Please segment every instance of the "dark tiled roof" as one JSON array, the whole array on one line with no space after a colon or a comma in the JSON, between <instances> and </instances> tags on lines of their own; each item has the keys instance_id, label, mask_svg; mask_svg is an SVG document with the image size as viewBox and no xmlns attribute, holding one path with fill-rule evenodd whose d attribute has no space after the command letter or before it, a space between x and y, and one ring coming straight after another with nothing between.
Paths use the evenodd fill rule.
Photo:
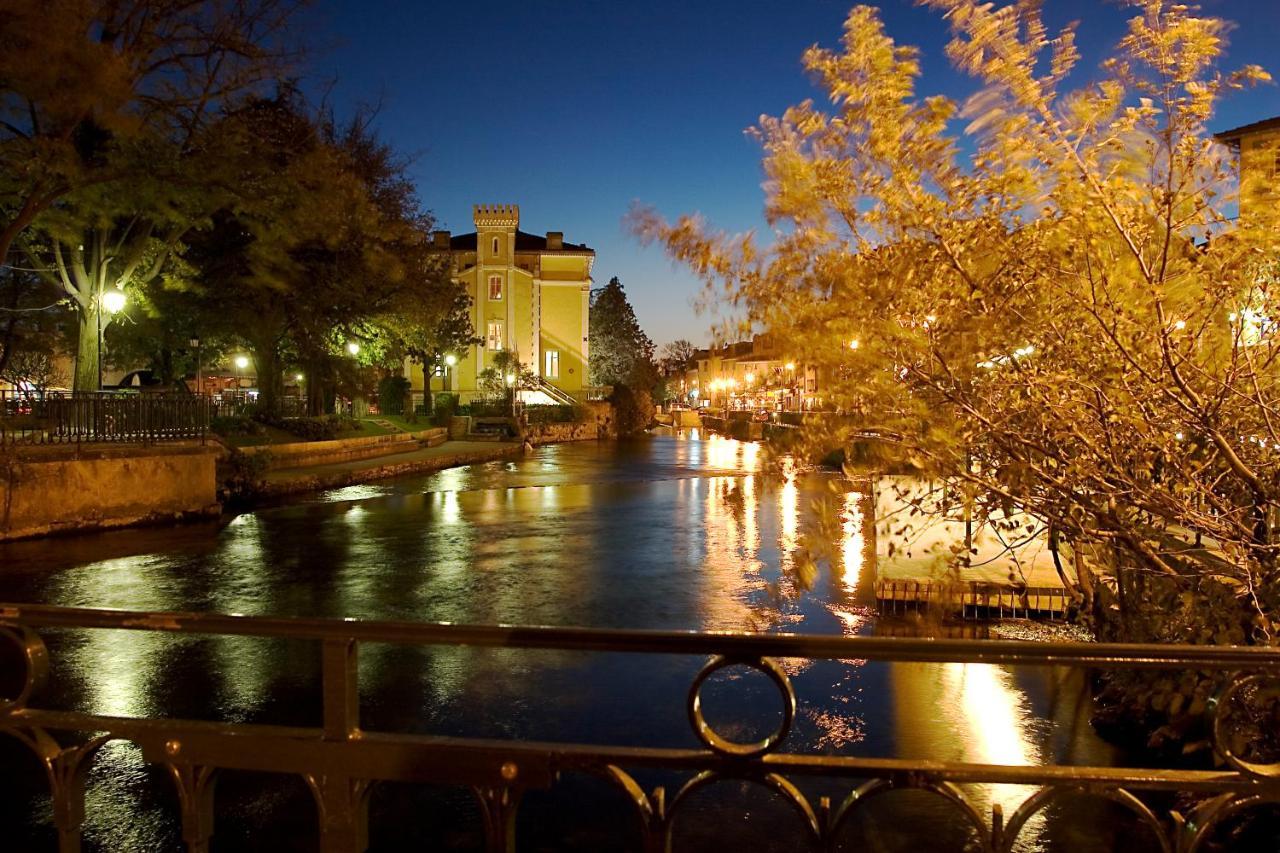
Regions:
<instances>
[{"instance_id":1,"label":"dark tiled roof","mask_svg":"<svg viewBox=\"0 0 1280 853\"><path fill-rule=\"evenodd\" d=\"M1280 129L1280 116L1278 116L1235 128L1215 134L1215 140L1237 147L1242 137L1249 134Z\"/></svg>"},{"instance_id":2,"label":"dark tiled roof","mask_svg":"<svg viewBox=\"0 0 1280 853\"><path fill-rule=\"evenodd\" d=\"M517 230L515 250L517 253L532 252L548 252L546 235L537 235ZM450 250L456 252L473 252L477 250L477 235L474 231L466 234L454 235L450 237ZM594 255L594 251L585 245L574 244L564 241L561 249L551 251L559 251L571 253L590 253Z\"/></svg>"}]
</instances>

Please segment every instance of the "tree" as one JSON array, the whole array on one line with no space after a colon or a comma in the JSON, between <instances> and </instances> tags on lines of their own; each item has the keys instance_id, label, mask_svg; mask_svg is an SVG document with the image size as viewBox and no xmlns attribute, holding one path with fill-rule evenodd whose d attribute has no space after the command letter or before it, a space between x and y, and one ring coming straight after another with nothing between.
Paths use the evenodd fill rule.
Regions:
<instances>
[{"instance_id":1,"label":"tree","mask_svg":"<svg viewBox=\"0 0 1280 853\"><path fill-rule=\"evenodd\" d=\"M236 118L261 148L248 162L243 189L235 205L213 215L210 226L188 236L184 260L197 272L192 283L203 303L202 314L221 323L220 330L243 340L253 353L263 408L271 414L279 410L285 366L293 362L303 367L311 412L323 411L340 381L362 388L367 377L356 368L382 363L389 357L388 343L374 321L392 311L406 288L417 282L410 270L422 268L430 220L420 213L412 185L405 177L406 164L374 136L364 113L339 126L327 112L311 113L294 90L286 89L243 110ZM354 357L346 350L349 343L358 345Z\"/></svg>"},{"instance_id":2,"label":"tree","mask_svg":"<svg viewBox=\"0 0 1280 853\"><path fill-rule=\"evenodd\" d=\"M803 60L835 107L828 114L807 101L761 123L756 132L765 150L766 216L780 236L771 248L717 234L689 216L669 225L649 210L635 213L635 228L697 271L751 322L789 340L802 361L829 375L832 400L852 416L844 434L819 437L828 445L870 427L947 487L920 507L936 514L968 510L1011 540L1045 535L1077 569L1080 596L1096 595L1103 635L1135 640L1276 643L1280 569L1273 526L1280 497L1280 382L1275 211L1231 223L1236 194L1228 153L1208 136L1206 126L1221 95L1268 76L1255 66L1228 75L1215 70L1227 24L1157 0L1141 0L1115 55L1083 88L1065 90L1078 58L1071 27L1050 38L1033 3L988 4L967 0L927 0L954 28L947 55L982 86L962 108L945 97L917 98L918 53L888 38L874 8L852 10L839 52L812 47ZM964 144L948 135L955 119L967 119ZM969 558L961 547L952 557L961 570Z\"/></svg>"},{"instance_id":3,"label":"tree","mask_svg":"<svg viewBox=\"0 0 1280 853\"><path fill-rule=\"evenodd\" d=\"M689 341L685 339L677 339L665 345L662 350L662 363L665 369L672 371L684 370L691 367L698 349Z\"/></svg>"},{"instance_id":4,"label":"tree","mask_svg":"<svg viewBox=\"0 0 1280 853\"><path fill-rule=\"evenodd\" d=\"M16 384L20 381L29 382L35 372L49 373L40 365L51 366L62 343L61 327L68 314L59 293L37 274L13 265L0 266L0 379ZM53 381L44 384L63 384Z\"/></svg>"},{"instance_id":5,"label":"tree","mask_svg":"<svg viewBox=\"0 0 1280 853\"><path fill-rule=\"evenodd\" d=\"M476 336L471 319L471 299L463 286L451 280L447 269L433 262L420 281L407 288L393 309L379 321L396 342L393 351L402 352L422 367L423 376L424 403L427 413L432 412L431 373L443 364L448 355L457 356L482 340Z\"/></svg>"},{"instance_id":6,"label":"tree","mask_svg":"<svg viewBox=\"0 0 1280 853\"><path fill-rule=\"evenodd\" d=\"M606 286L591 293L589 329L589 366L592 383L598 385L613 385L626 384L638 388L648 388L657 376L653 364L654 345L639 325L633 309L627 300L623 286L617 277L613 277Z\"/></svg>"},{"instance_id":7,"label":"tree","mask_svg":"<svg viewBox=\"0 0 1280 853\"><path fill-rule=\"evenodd\" d=\"M37 220L54 212L54 227L35 243L48 268L78 308L80 321L75 388L96 387L98 372L97 334L102 294L108 286L126 286L144 270L156 271L176 238L172 222L162 229L156 221L168 212L163 205L121 206L117 200L136 200L139 185L162 186L165 179L180 185L181 166L209 121L236 99L278 76L293 54L282 37L298 5L290 0L249 0L235 3L144 0L106 3L75 0L0 0L5 50L0 51L0 256L7 256L18 240ZM72 228L75 210L86 212L89 218Z\"/></svg>"}]
</instances>

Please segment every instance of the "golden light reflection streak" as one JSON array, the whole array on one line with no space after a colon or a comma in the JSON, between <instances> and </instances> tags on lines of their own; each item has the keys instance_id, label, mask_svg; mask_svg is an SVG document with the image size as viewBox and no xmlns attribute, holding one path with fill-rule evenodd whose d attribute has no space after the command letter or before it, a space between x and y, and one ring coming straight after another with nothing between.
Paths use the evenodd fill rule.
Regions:
<instances>
[{"instance_id":1,"label":"golden light reflection streak","mask_svg":"<svg viewBox=\"0 0 1280 853\"><path fill-rule=\"evenodd\" d=\"M740 485L743 501L742 515L743 519L743 540L742 545L745 550L744 558L749 561L754 561L758 555L760 543L757 514L758 510L758 500L754 475L749 474L743 478Z\"/></svg>"},{"instance_id":2,"label":"golden light reflection streak","mask_svg":"<svg viewBox=\"0 0 1280 853\"><path fill-rule=\"evenodd\" d=\"M792 555L798 544L798 525L799 521L798 500L799 494L796 482L796 468L793 460L789 456L783 460L783 470L784 482L779 491L779 506L781 534L779 543L780 557L780 567L784 570L790 567Z\"/></svg>"},{"instance_id":3,"label":"golden light reflection streak","mask_svg":"<svg viewBox=\"0 0 1280 853\"><path fill-rule=\"evenodd\" d=\"M861 505L864 496L859 492L850 492L845 495L842 519L842 582L845 590L852 595L856 590L865 558L864 517Z\"/></svg>"},{"instance_id":4,"label":"golden light reflection streak","mask_svg":"<svg viewBox=\"0 0 1280 853\"><path fill-rule=\"evenodd\" d=\"M1018 766L1036 765L1040 762L1039 748L1026 736L1032 723L1022 692L1013 684L1011 673L997 665L968 663L944 663L942 669L943 695L959 713L955 728L961 739L964 760L979 763ZM1006 815L1010 815L1024 800L1029 792L1022 786L1004 784L975 786L988 798L987 809L994 803L1000 803ZM1043 814L1037 814L1029 822L1023 841L1037 837L1043 826Z\"/></svg>"}]
</instances>

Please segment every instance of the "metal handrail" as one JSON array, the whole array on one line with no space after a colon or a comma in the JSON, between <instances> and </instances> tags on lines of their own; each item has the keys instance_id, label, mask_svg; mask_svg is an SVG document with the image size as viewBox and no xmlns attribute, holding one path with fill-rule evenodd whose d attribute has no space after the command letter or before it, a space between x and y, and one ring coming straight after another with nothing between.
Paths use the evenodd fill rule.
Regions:
<instances>
[{"instance_id":1,"label":"metal handrail","mask_svg":"<svg viewBox=\"0 0 1280 853\"><path fill-rule=\"evenodd\" d=\"M168 611L149 612L0 602L0 623L19 623L34 627L86 628L155 631L186 634L228 635L321 640L342 637L361 642L428 645L451 645L579 651L686 654L719 654L736 658L787 657L830 659L868 659L905 662L946 662L959 660L990 664L1094 667L1142 669L1188 666L1280 670L1280 647L1127 644L1119 643L1046 643L1030 641L859 637L738 632L705 632L638 629L607 629L551 626L484 625L311 617L286 617Z\"/></svg>"},{"instance_id":2,"label":"metal handrail","mask_svg":"<svg viewBox=\"0 0 1280 853\"><path fill-rule=\"evenodd\" d=\"M0 444L76 444L90 442L118 442L141 443L196 439L204 440L208 432L212 410L210 398L193 394L109 391L99 392L75 392L11 391L0 391Z\"/></svg>"},{"instance_id":3,"label":"metal handrail","mask_svg":"<svg viewBox=\"0 0 1280 853\"><path fill-rule=\"evenodd\" d=\"M88 609L0 603L0 639L17 644L27 664L19 695L0 699L0 730L27 744L46 765L62 851L78 850L84 811L84 776L95 752L112 738L139 744L145 760L165 765L179 790L184 840L190 851L207 851L212 831L213 779L218 768L297 773L308 782L319 807L323 851L365 850L369 784L378 780L470 785L481 805L489 851L515 850L515 820L522 792L548 787L566 770L594 774L623 790L637 814L644 850L666 850L679 809L689 793L719 779L745 779L767 786L788 800L805 817L810 842L834 850L843 827L876 795L904 787L925 790L949 801L968 819L984 851L1011 851L1025 822L1060 795L1085 793L1113 800L1133 811L1166 851L1203 851L1215 825L1258 804L1280 801L1280 764L1256 764L1236 755L1221 728L1235 702L1263 683L1280 680L1280 648L880 638L492 625ZM775 657L1149 669L1183 668L1228 671L1229 681L1212 706L1212 742L1228 766L1217 770L1049 765L1013 766L917 759L794 754L782 751L798 702L789 678ZM444 737L363 730L360 724L358 662L361 643L458 646L712 656L690 686L687 703L690 723L703 748L661 748ZM36 628L132 630L189 635L235 635L315 641L321 646L322 726L314 728L97 715L32 707L31 702L48 675L48 655ZM784 704L783 722L758 743L736 743L721 736L701 714L700 688L709 675L730 664L754 668L774 681ZM987 823L957 785L976 782L1041 786L1007 818L997 803ZM1179 791L1210 795L1190 818L1160 819L1131 790ZM824 797L815 806L787 776L866 779L836 808ZM646 794L626 768L656 768L694 774L670 800L661 788ZM54 732L101 732L87 741L63 746Z\"/></svg>"}]
</instances>

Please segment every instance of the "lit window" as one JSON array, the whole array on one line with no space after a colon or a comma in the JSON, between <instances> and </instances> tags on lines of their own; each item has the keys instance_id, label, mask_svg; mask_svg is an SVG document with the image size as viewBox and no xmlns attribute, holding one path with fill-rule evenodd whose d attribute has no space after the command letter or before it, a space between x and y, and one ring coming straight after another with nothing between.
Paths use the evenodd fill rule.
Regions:
<instances>
[{"instance_id":1,"label":"lit window","mask_svg":"<svg viewBox=\"0 0 1280 853\"><path fill-rule=\"evenodd\" d=\"M501 300L503 297L503 280L501 276L495 276L489 277L489 300Z\"/></svg>"},{"instance_id":2,"label":"lit window","mask_svg":"<svg viewBox=\"0 0 1280 853\"><path fill-rule=\"evenodd\" d=\"M544 376L548 378L559 378L559 352L554 350L546 350L545 355Z\"/></svg>"},{"instance_id":3,"label":"lit window","mask_svg":"<svg viewBox=\"0 0 1280 853\"><path fill-rule=\"evenodd\" d=\"M493 320L488 322L487 327L486 345L488 350L492 351L496 351L503 348L503 323L500 321Z\"/></svg>"}]
</instances>

